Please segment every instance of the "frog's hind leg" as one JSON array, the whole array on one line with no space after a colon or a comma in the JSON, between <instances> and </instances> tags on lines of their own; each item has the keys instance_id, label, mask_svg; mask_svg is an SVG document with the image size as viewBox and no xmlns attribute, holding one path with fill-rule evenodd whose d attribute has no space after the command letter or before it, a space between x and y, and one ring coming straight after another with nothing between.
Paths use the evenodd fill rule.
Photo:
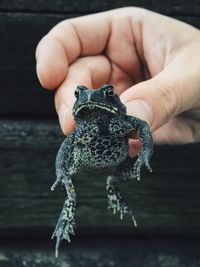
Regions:
<instances>
[{"instance_id":1,"label":"frog's hind leg","mask_svg":"<svg viewBox=\"0 0 200 267\"><path fill-rule=\"evenodd\" d=\"M52 236L52 238L56 237L56 243L55 256L58 257L58 251L61 240L65 239L70 243L70 234L74 234L75 219L76 203L76 195L72 181L71 177L76 173L79 167L80 161L80 149L76 147L72 150L69 145L69 139L65 139L58 153L56 160L56 174L57 178L55 182L51 188L53 191L60 182L64 188L66 192L66 198L56 226Z\"/></svg>"},{"instance_id":2,"label":"frog's hind leg","mask_svg":"<svg viewBox=\"0 0 200 267\"><path fill-rule=\"evenodd\" d=\"M125 200L122 196L118 188L118 180L120 180L120 178L116 176L108 176L106 184L106 189L108 200L108 208L113 210L114 215L117 211L120 213L120 218L123 219L123 217L125 214L129 214L131 217L135 226L137 226L137 224L131 209L128 206Z\"/></svg>"},{"instance_id":3,"label":"frog's hind leg","mask_svg":"<svg viewBox=\"0 0 200 267\"><path fill-rule=\"evenodd\" d=\"M75 234L74 232L75 220L76 200L76 194L74 190L74 187L72 183L71 179L66 180L66 176L65 178L62 182L65 188L67 195L67 197L65 201L61 212L56 226L52 236L52 240L56 235L57 240L56 241L55 256L58 257L58 251L60 243L62 239L66 239L69 243L70 241L70 234Z\"/></svg>"}]
</instances>

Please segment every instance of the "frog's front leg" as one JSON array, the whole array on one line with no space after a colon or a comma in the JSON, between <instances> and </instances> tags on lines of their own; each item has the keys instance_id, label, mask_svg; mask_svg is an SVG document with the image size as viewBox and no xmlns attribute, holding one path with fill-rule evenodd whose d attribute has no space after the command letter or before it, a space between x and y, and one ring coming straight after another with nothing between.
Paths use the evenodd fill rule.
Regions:
<instances>
[{"instance_id":1,"label":"frog's front leg","mask_svg":"<svg viewBox=\"0 0 200 267\"><path fill-rule=\"evenodd\" d=\"M150 168L149 160L153 153L153 140L150 129L146 121L141 120L138 118L131 116L127 116L128 120L128 122L130 122L134 130L136 130L140 139L142 144L142 148L138 156L137 160L134 165L134 174L137 178L139 181L140 177L140 174L142 166L145 165L150 172L152 171L151 166Z\"/></svg>"},{"instance_id":2,"label":"frog's front leg","mask_svg":"<svg viewBox=\"0 0 200 267\"><path fill-rule=\"evenodd\" d=\"M142 144L142 148L138 156L138 158L134 166L135 166L134 175L139 181L140 177L140 174L142 166L144 165L149 169L147 170L151 171L151 168L149 164L149 160L151 156L153 153L153 140L150 129L147 123L148 122L146 122L135 117L126 115L125 117L121 116L123 117L114 118L111 122L109 126L109 133L113 135L113 139L116 136L128 136L129 133L134 130L137 131L137 132Z\"/></svg>"},{"instance_id":3,"label":"frog's front leg","mask_svg":"<svg viewBox=\"0 0 200 267\"><path fill-rule=\"evenodd\" d=\"M56 160L56 174L57 178L55 182L51 188L51 190L54 190L56 186L60 183L64 186L67 196L65 201L60 215L52 237L53 239L56 235L57 240L56 243L56 247L55 254L57 258L59 245L62 239L66 239L70 242L69 234L74 234L75 218L74 220L76 205L76 196L73 184L71 178L72 175L76 173L79 167L80 163L80 154L81 150L77 142L77 135L73 134L71 136L67 137L60 147Z\"/></svg>"}]
</instances>

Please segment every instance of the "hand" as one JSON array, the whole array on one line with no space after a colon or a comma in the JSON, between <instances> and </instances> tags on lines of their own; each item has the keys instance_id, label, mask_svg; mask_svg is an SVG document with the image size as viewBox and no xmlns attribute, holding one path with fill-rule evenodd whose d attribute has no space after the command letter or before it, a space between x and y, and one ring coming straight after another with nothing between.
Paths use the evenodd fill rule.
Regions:
<instances>
[{"instance_id":1,"label":"hand","mask_svg":"<svg viewBox=\"0 0 200 267\"><path fill-rule=\"evenodd\" d=\"M64 133L68 134L75 126L71 111L75 100L74 91L78 84L84 85L91 88L97 88L106 83L113 84L128 110L128 114L135 116L147 121L153 133L155 143L182 143L200 141L200 31L191 26L179 21L139 8L129 7L77 18L64 21L55 26L39 43L36 51L37 73L41 84L48 89L56 89L55 100L56 109L59 116L60 123Z\"/></svg>"}]
</instances>

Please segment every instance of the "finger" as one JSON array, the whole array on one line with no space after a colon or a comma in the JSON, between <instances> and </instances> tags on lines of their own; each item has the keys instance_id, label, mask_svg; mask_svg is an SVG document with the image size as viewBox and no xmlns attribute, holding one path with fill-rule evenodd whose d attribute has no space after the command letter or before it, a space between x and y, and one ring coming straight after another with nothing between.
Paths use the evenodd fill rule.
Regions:
<instances>
[{"instance_id":1,"label":"finger","mask_svg":"<svg viewBox=\"0 0 200 267\"><path fill-rule=\"evenodd\" d=\"M40 42L36 50L37 72L42 85L47 88L57 88L66 77L69 65L77 59L78 57L96 55L103 53L107 54L111 61L116 62L115 66L118 66L126 71L130 75L134 76L133 79L134 83L140 81L143 77L143 72L140 67L141 62L138 57L137 50L134 38L136 38L136 41L140 42L138 39L140 25L138 19L140 11L136 8L124 8L114 10L67 20L64 21L55 26ZM134 37L132 23L130 23L131 18L135 18L134 25L134 32L138 33Z\"/></svg>"},{"instance_id":2,"label":"finger","mask_svg":"<svg viewBox=\"0 0 200 267\"><path fill-rule=\"evenodd\" d=\"M135 157L140 152L142 148L142 144L140 140L138 139L129 139L129 156L131 157Z\"/></svg>"},{"instance_id":3,"label":"finger","mask_svg":"<svg viewBox=\"0 0 200 267\"><path fill-rule=\"evenodd\" d=\"M69 68L67 78L61 85L56 92L55 98L55 102L56 110L58 114L61 127L63 131L66 135L70 133L74 128L75 124L72 114L73 107L75 100L74 91L78 85L83 85L89 88L97 88L109 81L111 74L111 67L109 62L106 57L102 56L95 56L93 57L84 57L75 61Z\"/></svg>"},{"instance_id":4,"label":"finger","mask_svg":"<svg viewBox=\"0 0 200 267\"><path fill-rule=\"evenodd\" d=\"M188 143L199 142L200 140L200 122L197 120L181 117L183 116L179 116L175 118L174 118L157 130L153 133L153 135L154 143L159 144L183 144Z\"/></svg>"},{"instance_id":5,"label":"finger","mask_svg":"<svg viewBox=\"0 0 200 267\"><path fill-rule=\"evenodd\" d=\"M153 78L144 82L138 84L130 88L123 93L121 97L122 101L126 103L129 113L135 116L147 121L151 127L151 130L154 131L167 122L174 116L192 108L198 108L200 104L200 98L199 89L200 79L199 74L200 68L198 64L199 60L193 62L192 67L188 69L185 62L189 62L183 54L182 61L178 58L163 71ZM188 55L189 51L185 54Z\"/></svg>"},{"instance_id":6,"label":"finger","mask_svg":"<svg viewBox=\"0 0 200 267\"><path fill-rule=\"evenodd\" d=\"M37 72L39 79L41 83L44 87L49 89L56 88L62 83L65 78L67 74L69 64L76 60L79 56L100 54L104 49L108 40L110 32L109 22L107 18L105 18L103 14L86 16L64 21L55 26L40 42L36 50Z\"/></svg>"},{"instance_id":7,"label":"finger","mask_svg":"<svg viewBox=\"0 0 200 267\"><path fill-rule=\"evenodd\" d=\"M36 69L38 78L41 84L44 88L50 89L54 89L58 87L62 82L66 76L67 74L68 64L68 60L66 56L64 48L61 42L60 42L53 36L47 35L46 37L42 39L37 48L36 53L36 58L37 64Z\"/></svg>"}]
</instances>

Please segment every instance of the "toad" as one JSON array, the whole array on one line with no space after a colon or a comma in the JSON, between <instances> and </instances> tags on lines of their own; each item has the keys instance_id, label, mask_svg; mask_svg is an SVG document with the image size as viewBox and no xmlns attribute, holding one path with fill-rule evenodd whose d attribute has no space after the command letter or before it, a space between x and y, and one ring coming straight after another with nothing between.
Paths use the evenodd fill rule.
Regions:
<instances>
[{"instance_id":1,"label":"toad","mask_svg":"<svg viewBox=\"0 0 200 267\"><path fill-rule=\"evenodd\" d=\"M118 188L118 182L123 181L128 181L135 178L140 179L141 168L144 166L151 172L149 160L153 152L153 141L149 126L146 122L135 117L127 115L125 106L120 100L119 96L116 94L112 85L108 84L94 90L83 86L77 86L75 91L76 101L73 108L73 115L76 122L76 127L72 133L62 143L57 155L56 162L56 180L51 188L52 192L60 182L64 186L66 193L66 199L52 237L56 237L56 256L58 256L58 251L59 245L62 239L67 239L70 243L70 234L74 234L76 202L76 194L72 180L72 176L82 169L99 171L98 170L105 171L108 175L106 185L106 189L108 200L108 205L114 212L119 212L121 219L126 214L130 215L136 227L136 222L133 214L120 192ZM142 144L142 148L136 160L128 155L128 150L129 146L128 142L131 131L136 131Z\"/></svg>"}]
</instances>

